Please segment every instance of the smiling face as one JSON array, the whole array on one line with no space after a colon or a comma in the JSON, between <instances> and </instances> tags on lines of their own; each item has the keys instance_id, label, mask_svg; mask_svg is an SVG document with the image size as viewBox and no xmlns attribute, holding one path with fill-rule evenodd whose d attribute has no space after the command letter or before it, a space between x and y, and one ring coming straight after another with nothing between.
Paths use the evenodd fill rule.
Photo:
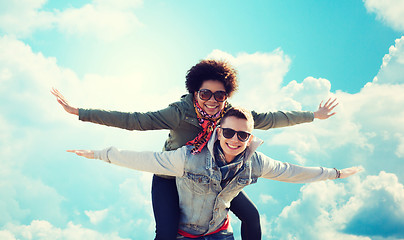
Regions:
<instances>
[{"instance_id":1,"label":"smiling face","mask_svg":"<svg viewBox=\"0 0 404 240\"><path fill-rule=\"evenodd\" d=\"M212 115L216 114L224 108L226 101L220 102L216 101L216 100L212 94L212 97L208 100L202 100L199 96L198 92L195 92L194 95L195 99L197 99L199 105L207 114ZM203 89L207 89L211 91L213 93L219 91L226 91L224 86L221 82L214 80L205 80L202 84L199 90Z\"/></svg>"},{"instance_id":2,"label":"smiling face","mask_svg":"<svg viewBox=\"0 0 404 240\"><path fill-rule=\"evenodd\" d=\"M223 135L223 128L228 128L232 129L236 131L243 131L249 133L251 133L253 129L253 125L244 119L238 118L234 116L229 116L222 121L221 126L218 130L218 140L220 141L220 145L223 150L227 163L230 163L234 158L245 150L252 140L253 136L251 135L247 141L243 142L238 139L237 134L234 134L232 138L225 138Z\"/></svg>"}]
</instances>

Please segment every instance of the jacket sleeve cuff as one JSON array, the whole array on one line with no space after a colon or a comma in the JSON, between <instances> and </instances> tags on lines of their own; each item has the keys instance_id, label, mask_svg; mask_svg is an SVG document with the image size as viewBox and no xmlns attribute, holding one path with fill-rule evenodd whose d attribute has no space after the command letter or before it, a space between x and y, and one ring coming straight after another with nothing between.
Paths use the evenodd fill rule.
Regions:
<instances>
[{"instance_id":1,"label":"jacket sleeve cuff","mask_svg":"<svg viewBox=\"0 0 404 240\"><path fill-rule=\"evenodd\" d=\"M85 121L89 118L87 117L88 115L88 111L86 109L78 108L79 120L84 121Z\"/></svg>"},{"instance_id":2,"label":"jacket sleeve cuff","mask_svg":"<svg viewBox=\"0 0 404 240\"><path fill-rule=\"evenodd\" d=\"M312 112L309 112L311 121L314 121L314 112L310 111Z\"/></svg>"},{"instance_id":3,"label":"jacket sleeve cuff","mask_svg":"<svg viewBox=\"0 0 404 240\"><path fill-rule=\"evenodd\" d=\"M99 159L105 162L110 163L111 163L111 162L108 157L108 152L113 148L111 147L109 148L108 148L101 150L93 150L94 154L94 157L95 159Z\"/></svg>"}]
</instances>

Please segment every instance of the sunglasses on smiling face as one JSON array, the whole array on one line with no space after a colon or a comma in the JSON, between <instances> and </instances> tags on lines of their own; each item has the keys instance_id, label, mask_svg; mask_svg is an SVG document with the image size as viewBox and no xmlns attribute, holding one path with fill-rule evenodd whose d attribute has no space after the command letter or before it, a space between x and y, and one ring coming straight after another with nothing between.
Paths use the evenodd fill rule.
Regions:
<instances>
[{"instance_id":1,"label":"sunglasses on smiling face","mask_svg":"<svg viewBox=\"0 0 404 240\"><path fill-rule=\"evenodd\" d=\"M209 100L212 96L213 95L215 100L218 102L222 102L226 100L227 98L227 93L224 91L217 91L213 93L213 92L208 89L200 89L198 92L199 97L200 99L205 101Z\"/></svg>"},{"instance_id":2,"label":"sunglasses on smiling face","mask_svg":"<svg viewBox=\"0 0 404 240\"><path fill-rule=\"evenodd\" d=\"M248 140L251 135L252 134L247 132L241 131L236 131L230 128L221 128L222 130L222 134L225 138L230 139L235 135L233 134L237 134L237 138L242 142L244 142Z\"/></svg>"}]
</instances>

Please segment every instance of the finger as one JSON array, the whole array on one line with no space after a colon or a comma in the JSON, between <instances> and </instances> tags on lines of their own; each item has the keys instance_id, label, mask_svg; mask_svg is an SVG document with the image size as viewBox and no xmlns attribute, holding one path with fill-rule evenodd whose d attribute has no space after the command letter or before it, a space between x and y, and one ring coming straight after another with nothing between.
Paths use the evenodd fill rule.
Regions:
<instances>
[{"instance_id":1,"label":"finger","mask_svg":"<svg viewBox=\"0 0 404 240\"><path fill-rule=\"evenodd\" d=\"M60 104L64 107L67 106L65 102L64 102L60 99L58 98L57 100L59 104Z\"/></svg>"},{"instance_id":2,"label":"finger","mask_svg":"<svg viewBox=\"0 0 404 240\"><path fill-rule=\"evenodd\" d=\"M321 106L323 102L322 100L319 105L319 108L322 108L322 106Z\"/></svg>"},{"instance_id":3,"label":"finger","mask_svg":"<svg viewBox=\"0 0 404 240\"><path fill-rule=\"evenodd\" d=\"M57 93L53 90L55 89L53 89L50 91L54 96L58 97Z\"/></svg>"},{"instance_id":4,"label":"finger","mask_svg":"<svg viewBox=\"0 0 404 240\"><path fill-rule=\"evenodd\" d=\"M327 108L330 108L330 105L331 107L336 100L336 98L330 102L329 103L327 106ZM329 102L331 99L330 97Z\"/></svg>"},{"instance_id":5,"label":"finger","mask_svg":"<svg viewBox=\"0 0 404 240\"><path fill-rule=\"evenodd\" d=\"M56 88L52 88L52 92L56 95L59 93L57 89Z\"/></svg>"},{"instance_id":6,"label":"finger","mask_svg":"<svg viewBox=\"0 0 404 240\"><path fill-rule=\"evenodd\" d=\"M64 105L67 105L65 106L69 105L68 101L62 96L57 96L57 99L62 101Z\"/></svg>"},{"instance_id":7,"label":"finger","mask_svg":"<svg viewBox=\"0 0 404 240\"><path fill-rule=\"evenodd\" d=\"M330 112L331 111L337 106L338 106L339 103L336 103L335 105L330 108Z\"/></svg>"},{"instance_id":8,"label":"finger","mask_svg":"<svg viewBox=\"0 0 404 240\"><path fill-rule=\"evenodd\" d=\"M324 105L324 107L326 107L330 101L331 99L330 97Z\"/></svg>"},{"instance_id":9,"label":"finger","mask_svg":"<svg viewBox=\"0 0 404 240\"><path fill-rule=\"evenodd\" d=\"M64 99L62 100L66 101L63 96L64 95L59 94L61 93L55 92L51 92L54 96L60 99Z\"/></svg>"},{"instance_id":10,"label":"finger","mask_svg":"<svg viewBox=\"0 0 404 240\"><path fill-rule=\"evenodd\" d=\"M56 89L53 89L55 94L54 95L66 101L66 100L62 94Z\"/></svg>"},{"instance_id":11,"label":"finger","mask_svg":"<svg viewBox=\"0 0 404 240\"><path fill-rule=\"evenodd\" d=\"M64 94L62 94L56 89L57 96L67 102L67 101L63 95Z\"/></svg>"},{"instance_id":12,"label":"finger","mask_svg":"<svg viewBox=\"0 0 404 240\"><path fill-rule=\"evenodd\" d=\"M328 115L328 118L336 114L336 112L332 112L334 113Z\"/></svg>"}]
</instances>

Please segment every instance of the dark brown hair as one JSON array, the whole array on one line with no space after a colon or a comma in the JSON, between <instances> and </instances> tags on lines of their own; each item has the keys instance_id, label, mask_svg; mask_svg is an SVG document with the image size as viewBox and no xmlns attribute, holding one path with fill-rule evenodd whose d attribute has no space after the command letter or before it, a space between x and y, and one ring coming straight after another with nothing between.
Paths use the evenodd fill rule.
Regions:
<instances>
[{"instance_id":1,"label":"dark brown hair","mask_svg":"<svg viewBox=\"0 0 404 240\"><path fill-rule=\"evenodd\" d=\"M225 90L229 97L236 91L238 87L237 76L237 72L228 62L221 60L203 60L188 70L186 77L186 87L189 93L193 94L193 93L198 91L205 80L216 80L223 83Z\"/></svg>"}]
</instances>

